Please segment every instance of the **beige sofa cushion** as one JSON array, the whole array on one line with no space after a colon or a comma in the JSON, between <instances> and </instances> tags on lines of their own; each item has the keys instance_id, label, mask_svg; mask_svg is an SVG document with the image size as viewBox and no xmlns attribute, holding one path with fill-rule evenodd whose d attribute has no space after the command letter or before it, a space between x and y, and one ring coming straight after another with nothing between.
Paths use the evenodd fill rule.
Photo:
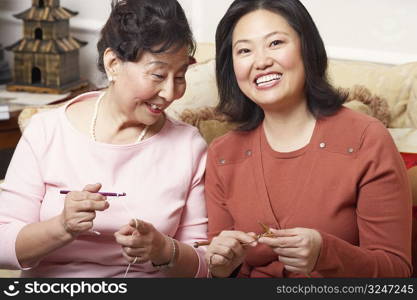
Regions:
<instances>
[{"instance_id":1,"label":"beige sofa cushion","mask_svg":"<svg viewBox=\"0 0 417 300\"><path fill-rule=\"evenodd\" d=\"M328 75L331 82L335 87L351 88L355 85L361 85L365 86L373 93L385 98L389 104L391 119L388 127L395 128L417 128L417 63L412 63L395 66L390 66L364 62L330 60L329 64Z\"/></svg>"},{"instance_id":2,"label":"beige sofa cushion","mask_svg":"<svg viewBox=\"0 0 417 300\"><path fill-rule=\"evenodd\" d=\"M168 115L178 120L180 115L185 109L195 109L208 106L216 106L218 102L218 93L215 76L215 59L211 59L202 63L197 63L190 66L186 74L187 88L183 97L175 101L170 105L166 111Z\"/></svg>"}]
</instances>

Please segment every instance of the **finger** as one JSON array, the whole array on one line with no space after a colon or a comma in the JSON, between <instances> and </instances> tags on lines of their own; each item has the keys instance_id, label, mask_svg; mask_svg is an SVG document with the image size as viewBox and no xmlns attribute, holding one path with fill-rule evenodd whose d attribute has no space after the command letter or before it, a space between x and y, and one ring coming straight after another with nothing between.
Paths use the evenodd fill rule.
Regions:
<instances>
[{"instance_id":1,"label":"finger","mask_svg":"<svg viewBox=\"0 0 417 300\"><path fill-rule=\"evenodd\" d=\"M135 231L137 230L128 225L126 225L121 228L116 233L123 235L129 236L133 234L134 230Z\"/></svg>"},{"instance_id":2,"label":"finger","mask_svg":"<svg viewBox=\"0 0 417 300\"><path fill-rule=\"evenodd\" d=\"M302 239L298 236L292 236L290 237L261 237L257 242L262 243L274 248L278 247L285 248L291 248L298 247Z\"/></svg>"},{"instance_id":3,"label":"finger","mask_svg":"<svg viewBox=\"0 0 417 300\"><path fill-rule=\"evenodd\" d=\"M99 183L95 183L97 184L87 184L83 189L83 191L86 191L92 193L97 193L100 189L103 186Z\"/></svg>"},{"instance_id":4,"label":"finger","mask_svg":"<svg viewBox=\"0 0 417 300\"><path fill-rule=\"evenodd\" d=\"M148 252L148 248L144 247L130 247L122 246L123 251L129 256L134 257L139 256L143 256L147 254Z\"/></svg>"},{"instance_id":5,"label":"finger","mask_svg":"<svg viewBox=\"0 0 417 300\"><path fill-rule=\"evenodd\" d=\"M280 262L281 262L284 264L289 266L301 268L306 266L306 262L305 261L298 258L295 258L283 256L279 256L278 258Z\"/></svg>"},{"instance_id":6,"label":"finger","mask_svg":"<svg viewBox=\"0 0 417 300\"><path fill-rule=\"evenodd\" d=\"M130 263L128 264L142 264L148 262L150 259L148 255L140 256L133 256L133 257L126 254L127 253L122 252L123 257Z\"/></svg>"},{"instance_id":7,"label":"finger","mask_svg":"<svg viewBox=\"0 0 417 300\"><path fill-rule=\"evenodd\" d=\"M284 263L284 268L288 271L294 273L299 273L306 274L305 270L304 270L301 268L288 265L285 265Z\"/></svg>"},{"instance_id":8,"label":"finger","mask_svg":"<svg viewBox=\"0 0 417 300\"><path fill-rule=\"evenodd\" d=\"M217 254L222 256L229 260L231 260L235 257L235 253L232 248L228 247L229 246L217 245L212 251L213 254Z\"/></svg>"},{"instance_id":9,"label":"finger","mask_svg":"<svg viewBox=\"0 0 417 300\"><path fill-rule=\"evenodd\" d=\"M273 248L273 250L278 256L282 256L294 258L299 258L303 257L300 253L300 248L286 248L276 247L278 248Z\"/></svg>"},{"instance_id":10,"label":"finger","mask_svg":"<svg viewBox=\"0 0 417 300\"><path fill-rule=\"evenodd\" d=\"M105 201L83 200L81 201L79 201L75 204L76 208L75 210L79 212L102 211L106 210L109 206L109 202Z\"/></svg>"},{"instance_id":11,"label":"finger","mask_svg":"<svg viewBox=\"0 0 417 300\"><path fill-rule=\"evenodd\" d=\"M132 219L129 223L129 225L137 229L138 232L143 235L148 234L152 229L152 225L142 220L138 220Z\"/></svg>"},{"instance_id":12,"label":"finger","mask_svg":"<svg viewBox=\"0 0 417 300\"><path fill-rule=\"evenodd\" d=\"M277 237L288 237L293 236L298 234L299 232L298 228L286 229L277 229L271 228L270 231Z\"/></svg>"},{"instance_id":13,"label":"finger","mask_svg":"<svg viewBox=\"0 0 417 300\"><path fill-rule=\"evenodd\" d=\"M127 235L123 235L117 232L116 231L115 236L114 234L116 242L122 246L131 247L136 247L136 245L135 240L131 237L133 236Z\"/></svg>"},{"instance_id":14,"label":"finger","mask_svg":"<svg viewBox=\"0 0 417 300\"><path fill-rule=\"evenodd\" d=\"M74 215L73 219L76 220L81 223L82 222L90 222L94 220L96 216L95 210L90 212L78 212Z\"/></svg>"},{"instance_id":15,"label":"finger","mask_svg":"<svg viewBox=\"0 0 417 300\"><path fill-rule=\"evenodd\" d=\"M244 232L238 231L222 231L219 236L224 237L226 237L234 239L240 242L240 243L247 244L252 243L256 241L255 237L251 235Z\"/></svg>"},{"instance_id":16,"label":"finger","mask_svg":"<svg viewBox=\"0 0 417 300\"><path fill-rule=\"evenodd\" d=\"M85 193L85 198L90 200L99 201L103 201L107 200L107 197L98 193L82 192Z\"/></svg>"},{"instance_id":17,"label":"finger","mask_svg":"<svg viewBox=\"0 0 417 300\"><path fill-rule=\"evenodd\" d=\"M208 259L208 264L211 266L221 266L225 265L230 262L229 261L228 259L218 254L212 254Z\"/></svg>"}]
</instances>

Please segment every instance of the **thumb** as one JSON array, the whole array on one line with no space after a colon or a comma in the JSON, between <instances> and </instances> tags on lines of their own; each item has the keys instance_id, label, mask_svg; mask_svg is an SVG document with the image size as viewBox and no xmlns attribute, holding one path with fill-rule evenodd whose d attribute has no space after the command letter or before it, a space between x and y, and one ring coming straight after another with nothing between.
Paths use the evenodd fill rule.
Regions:
<instances>
[{"instance_id":1,"label":"thumb","mask_svg":"<svg viewBox=\"0 0 417 300\"><path fill-rule=\"evenodd\" d=\"M137 229L137 231L141 234L146 234L150 232L151 230L151 225L148 223L142 220L135 219L131 219L133 220L130 220L129 225Z\"/></svg>"},{"instance_id":2,"label":"thumb","mask_svg":"<svg viewBox=\"0 0 417 300\"><path fill-rule=\"evenodd\" d=\"M95 193L99 191L101 189L102 185L99 183L95 183L97 184L90 184L86 185L83 189L83 191L92 192L90 193Z\"/></svg>"}]
</instances>

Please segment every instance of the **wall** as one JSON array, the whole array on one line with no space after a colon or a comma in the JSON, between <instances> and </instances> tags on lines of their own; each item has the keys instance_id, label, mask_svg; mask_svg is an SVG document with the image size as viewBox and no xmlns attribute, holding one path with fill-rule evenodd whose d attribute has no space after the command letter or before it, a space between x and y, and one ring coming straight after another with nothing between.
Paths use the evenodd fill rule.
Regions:
<instances>
[{"instance_id":1,"label":"wall","mask_svg":"<svg viewBox=\"0 0 417 300\"><path fill-rule=\"evenodd\" d=\"M312 16L322 36L330 57L396 64L413 61L417 61L417 0L401 0L395 1L387 0L301 0ZM192 23L194 32L198 41L210 42L214 40L216 25L228 7L234 1L230 0L214 0L210 1L200 0L182 0L181 2L185 8ZM216 3L215 10L212 3Z\"/></svg>"},{"instance_id":2,"label":"wall","mask_svg":"<svg viewBox=\"0 0 417 300\"><path fill-rule=\"evenodd\" d=\"M417 0L411 0L308 0L301 0L310 12L321 33L330 57L337 58L371 61L392 64L397 64L412 61L417 61ZM89 42L88 46L81 50L81 75L100 85L103 77L95 69L96 57L96 45L99 31L110 11L110 0L61 0L61 5L76 11L80 14L71 20L71 29L74 36L78 38ZM233 0L179 0L186 12L198 42L213 42L216 25L230 4ZM22 11L31 5L31 0L0 0L0 43L8 45L18 40L21 36L21 21L13 19L12 14ZM7 58L11 61L11 54L7 53Z\"/></svg>"}]
</instances>

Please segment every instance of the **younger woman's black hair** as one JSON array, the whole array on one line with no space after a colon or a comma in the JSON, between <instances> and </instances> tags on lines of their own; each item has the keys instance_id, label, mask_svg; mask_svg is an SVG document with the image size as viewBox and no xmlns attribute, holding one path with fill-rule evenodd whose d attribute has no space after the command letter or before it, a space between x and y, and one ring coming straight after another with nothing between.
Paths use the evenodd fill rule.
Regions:
<instances>
[{"instance_id":1,"label":"younger woman's black hair","mask_svg":"<svg viewBox=\"0 0 417 300\"><path fill-rule=\"evenodd\" d=\"M330 85L326 77L327 63L327 56L323 41L314 22L306 9L300 1L296 0L235 0L231 5L217 27L216 36L216 77L220 100L217 110L226 115L233 121L241 124L238 130L248 131L257 127L264 120L264 113L262 109L245 95L239 88L233 68L232 45L232 35L237 22L245 15L251 12L262 9L276 13L286 19L289 25L298 33L301 43L301 51L305 72L305 91L308 108L316 118L333 114L341 107L347 96L339 93Z\"/></svg>"}]
</instances>

